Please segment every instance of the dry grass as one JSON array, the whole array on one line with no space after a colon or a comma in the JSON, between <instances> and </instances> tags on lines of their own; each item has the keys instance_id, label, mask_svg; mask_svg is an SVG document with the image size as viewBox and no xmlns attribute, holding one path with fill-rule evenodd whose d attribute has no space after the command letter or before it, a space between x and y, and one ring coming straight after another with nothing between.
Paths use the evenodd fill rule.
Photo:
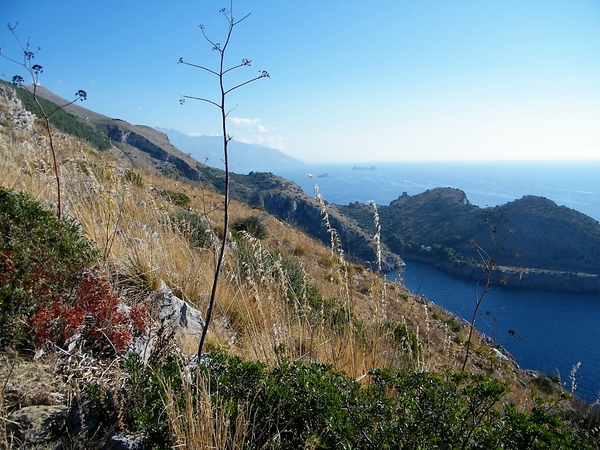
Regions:
<instances>
[{"instance_id":1,"label":"dry grass","mask_svg":"<svg viewBox=\"0 0 600 450\"><path fill-rule=\"evenodd\" d=\"M354 268L341 257L290 226L262 213L270 237L262 242L251 240L250 244L255 250L258 268L267 263L260 256L266 250L295 260L304 270L307 283L313 283L323 296L351 308L365 327L360 331L350 326L340 334L333 333L323 324L309 321L301 303L288 298L289 290L285 280L276 273L268 274L260 270L242 279L236 266L235 251L228 250L226 275L218 293L216 325L211 331L210 348L274 364L281 356L326 362L359 377L371 368L393 365L419 357L420 369L433 370L449 365L455 366L461 352L461 345L441 320L433 319L429 306L420 303L400 286L383 280L368 271ZM171 227L169 214L179 209L158 193L163 189L185 193L191 200L190 207L207 218L218 229L221 222L222 198L218 193L203 191L201 187L137 170L143 181L141 186L128 182L124 175L126 169L108 153L100 154L77 139L61 135L58 142L64 193L65 212L76 219L101 250L105 269L121 275L119 279L134 280L142 291L155 289L163 279L180 296L205 311L215 263L215 248L193 248L185 231ZM3 136L0 170L2 185L27 192L47 205L54 203L53 174L48 152L43 150L43 138L21 132ZM383 323L404 323L417 334L424 347L420 355L391 356L399 349L391 343L390 334L381 330ZM231 201L231 219L258 213L250 207Z\"/></svg>"},{"instance_id":2,"label":"dry grass","mask_svg":"<svg viewBox=\"0 0 600 450\"><path fill-rule=\"evenodd\" d=\"M247 427L249 412L249 405L235 405L236 414L234 427L232 427L229 411L233 410L232 405L215 404L211 399L208 378L197 377L197 382L193 387L190 382L190 374L182 374L183 383L183 403L179 397L174 397L171 390L166 389L167 395L165 404L167 416L170 418L169 423L171 435L177 437L172 448L201 449L228 449L232 450L243 449L247 440Z\"/></svg>"},{"instance_id":3,"label":"dry grass","mask_svg":"<svg viewBox=\"0 0 600 450\"><path fill-rule=\"evenodd\" d=\"M357 379L372 369L382 367L435 371L448 367L459 368L464 356L464 331L453 332L448 326L451 316L407 292L403 287L380 278L361 267L349 265L341 256L288 225L266 214L260 213L270 235L263 241L245 238L255 257L256 269L242 276L234 245L228 249L224 274L218 293L214 320L206 348L274 365L284 357L293 360L325 362ZM189 231L172 226L169 215L179 209L158 193L164 189L187 194L191 201L190 208L206 218L217 230L221 227L223 200L220 194L203 190L201 186L159 176L148 171L137 170L142 183L129 182L125 175L127 166L109 152L101 154L71 136L59 135L57 142L64 196L64 212L74 218L101 249L104 269L117 281L123 295L140 302L164 280L175 293L205 312L214 272L216 248L195 248L190 243ZM4 129L0 141L0 186L25 191L48 206L55 202L56 192L49 151L41 134ZM187 400L187 411L178 411L174 401L167 404L172 419L173 433L185 442L198 442L198 448L241 448L244 436L227 436L227 425L217 411L223 405L211 405L206 392L202 395ZM268 260L266 253L292 259L302 268L306 285L313 283L323 297L351 309L357 320L337 329L328 326L322 311L314 311L301 299L293 297L279 260ZM511 367L493 360L489 352L474 352L467 369L514 382L517 376ZM403 324L421 343L416 351L408 340L399 341L388 324ZM232 200L230 209L232 221L258 212ZM528 391L514 387L511 400L522 406L530 405ZM189 355L197 352L197 340L187 337L179 346ZM243 422L247 410L240 406L239 420Z\"/></svg>"}]
</instances>

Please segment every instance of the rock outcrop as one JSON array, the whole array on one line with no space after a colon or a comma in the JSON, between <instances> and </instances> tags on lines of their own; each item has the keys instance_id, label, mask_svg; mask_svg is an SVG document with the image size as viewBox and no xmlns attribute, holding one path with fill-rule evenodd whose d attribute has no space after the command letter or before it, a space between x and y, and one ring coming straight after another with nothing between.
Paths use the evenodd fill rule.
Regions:
<instances>
[{"instance_id":1,"label":"rock outcrop","mask_svg":"<svg viewBox=\"0 0 600 450\"><path fill-rule=\"evenodd\" d=\"M481 257L493 255L495 267L491 282L499 283L509 279L511 286L538 289L593 293L600 293L600 223L583 214L542 197L528 196L495 208L481 208L471 204L462 190L449 188L436 188L414 196L403 195L388 206L379 206L383 242L394 252L407 259L413 259L432 264L448 273L471 279L478 279L481 274ZM369 225L369 206L356 203L338 208L364 227Z\"/></svg>"}]
</instances>

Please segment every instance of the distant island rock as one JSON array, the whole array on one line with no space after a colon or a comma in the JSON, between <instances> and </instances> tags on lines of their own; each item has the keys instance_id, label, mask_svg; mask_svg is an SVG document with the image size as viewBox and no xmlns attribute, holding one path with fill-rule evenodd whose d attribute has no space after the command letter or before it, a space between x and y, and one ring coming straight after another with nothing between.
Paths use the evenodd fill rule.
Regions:
<instances>
[{"instance_id":1,"label":"distant island rock","mask_svg":"<svg viewBox=\"0 0 600 450\"><path fill-rule=\"evenodd\" d=\"M375 171L378 169L374 166L367 167L365 166L354 166L350 169L353 170L357 170L361 171L368 170Z\"/></svg>"}]
</instances>

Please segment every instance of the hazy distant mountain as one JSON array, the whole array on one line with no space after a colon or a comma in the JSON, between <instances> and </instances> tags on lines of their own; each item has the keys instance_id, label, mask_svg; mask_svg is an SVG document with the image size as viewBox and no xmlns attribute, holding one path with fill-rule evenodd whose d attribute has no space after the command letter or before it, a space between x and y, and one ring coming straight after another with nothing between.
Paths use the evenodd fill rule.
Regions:
<instances>
[{"instance_id":1,"label":"hazy distant mountain","mask_svg":"<svg viewBox=\"0 0 600 450\"><path fill-rule=\"evenodd\" d=\"M303 164L303 162L288 156L279 150L258 145L252 145L233 140L229 145L229 157L230 171L243 174L253 171L258 172L275 172L279 169ZM224 169L223 158L222 138L218 136L190 136L176 130L157 127L156 129L166 134L173 145L183 152L189 154L198 161L219 169Z\"/></svg>"}]
</instances>

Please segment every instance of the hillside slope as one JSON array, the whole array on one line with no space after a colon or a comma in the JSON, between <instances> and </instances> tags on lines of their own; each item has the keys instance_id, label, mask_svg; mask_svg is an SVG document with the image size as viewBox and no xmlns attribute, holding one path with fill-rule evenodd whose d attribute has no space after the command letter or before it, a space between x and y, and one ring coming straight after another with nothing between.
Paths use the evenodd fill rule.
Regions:
<instances>
[{"instance_id":1,"label":"hillside slope","mask_svg":"<svg viewBox=\"0 0 600 450\"><path fill-rule=\"evenodd\" d=\"M422 259L456 275L477 279L481 273L479 256L473 247L473 242L489 253L494 245L490 239L490 225L498 227L495 281L511 278L513 286L596 293L600 292L600 223L567 207L559 207L550 200L531 196L494 208L481 208L471 205L463 192L449 188L437 188L413 196L403 195L389 205L379 207L383 263L383 271L403 266L400 257ZM87 110L78 105L70 105L67 110L108 136L118 149L121 157L139 168L147 168L172 177L180 177L200 182L205 186L219 191L223 189L224 172L202 164L175 148L164 133L145 126L135 126L121 120L110 119ZM247 175L231 174L231 192L233 198L261 208L298 226L324 243L331 243L331 236L321 222L323 205L304 193L296 184L270 173L251 172ZM331 225L339 232L341 245L349 259L374 266L378 252L374 238L375 231L372 205L356 203L347 206L325 205ZM40 94L60 102L51 92L42 89Z\"/></svg>"},{"instance_id":2,"label":"hillside slope","mask_svg":"<svg viewBox=\"0 0 600 450\"><path fill-rule=\"evenodd\" d=\"M224 171L201 163L173 146L165 134L150 127L130 124L122 120L109 118L86 109L76 104L67 106L66 111L82 121L93 126L109 138L114 146L112 152L119 160L132 164L134 168L144 169L172 177L200 182L205 187L222 192L224 187ZM230 189L232 198L259 207L300 227L306 232L327 244L331 242L331 237L322 221L321 205L313 198L305 194L299 186L290 181L269 173L251 172L247 175L231 174ZM334 207L327 210L332 226L337 229L342 238L340 243L349 259L358 262L373 264L377 258L377 248L372 236L365 232L351 219L341 217ZM385 248L381 248L384 270L391 270L402 266L401 259ZM60 105L69 102L40 87L39 95Z\"/></svg>"},{"instance_id":3,"label":"hillside slope","mask_svg":"<svg viewBox=\"0 0 600 450\"><path fill-rule=\"evenodd\" d=\"M197 361L198 330L189 331L190 317L201 317L207 306L215 268L215 254L223 235L223 195L198 182L160 174L156 167L134 168L116 144L103 152L83 140L55 131L65 217L62 222L73 230L70 237L94 245L94 266L73 274L61 259L73 257L77 249L64 245L65 232L52 232L57 222L55 174L43 126L24 111L13 92L0 85L0 213L1 321L26 332L13 335L0 351L0 444L8 448L107 448L125 440L139 448L172 448L180 445L225 449L235 438L239 448L339 448L368 448L382 441L386 448L412 447L415 442L452 448L486 448L491 439L503 448L528 448L542 429L544 438L558 448L592 448L593 440L577 426L591 408L565 402L557 380L522 371L505 351L475 332L468 357L465 342L470 333L467 324L438 307L348 261L338 248L328 249L294 227L256 207L231 201L232 226L208 347L213 353ZM236 184L240 196L261 195L255 202L280 204L277 192L290 186L268 174L252 174L249 185ZM82 277L82 283L61 296L51 288L61 272ZM41 249L62 255L48 264ZM202 173L219 183L218 173L212 169ZM10 305L16 295L33 303ZM161 314L167 299L178 307ZM286 204L281 211L295 210L293 204ZM466 360L466 372L458 372Z\"/></svg>"}]
</instances>

